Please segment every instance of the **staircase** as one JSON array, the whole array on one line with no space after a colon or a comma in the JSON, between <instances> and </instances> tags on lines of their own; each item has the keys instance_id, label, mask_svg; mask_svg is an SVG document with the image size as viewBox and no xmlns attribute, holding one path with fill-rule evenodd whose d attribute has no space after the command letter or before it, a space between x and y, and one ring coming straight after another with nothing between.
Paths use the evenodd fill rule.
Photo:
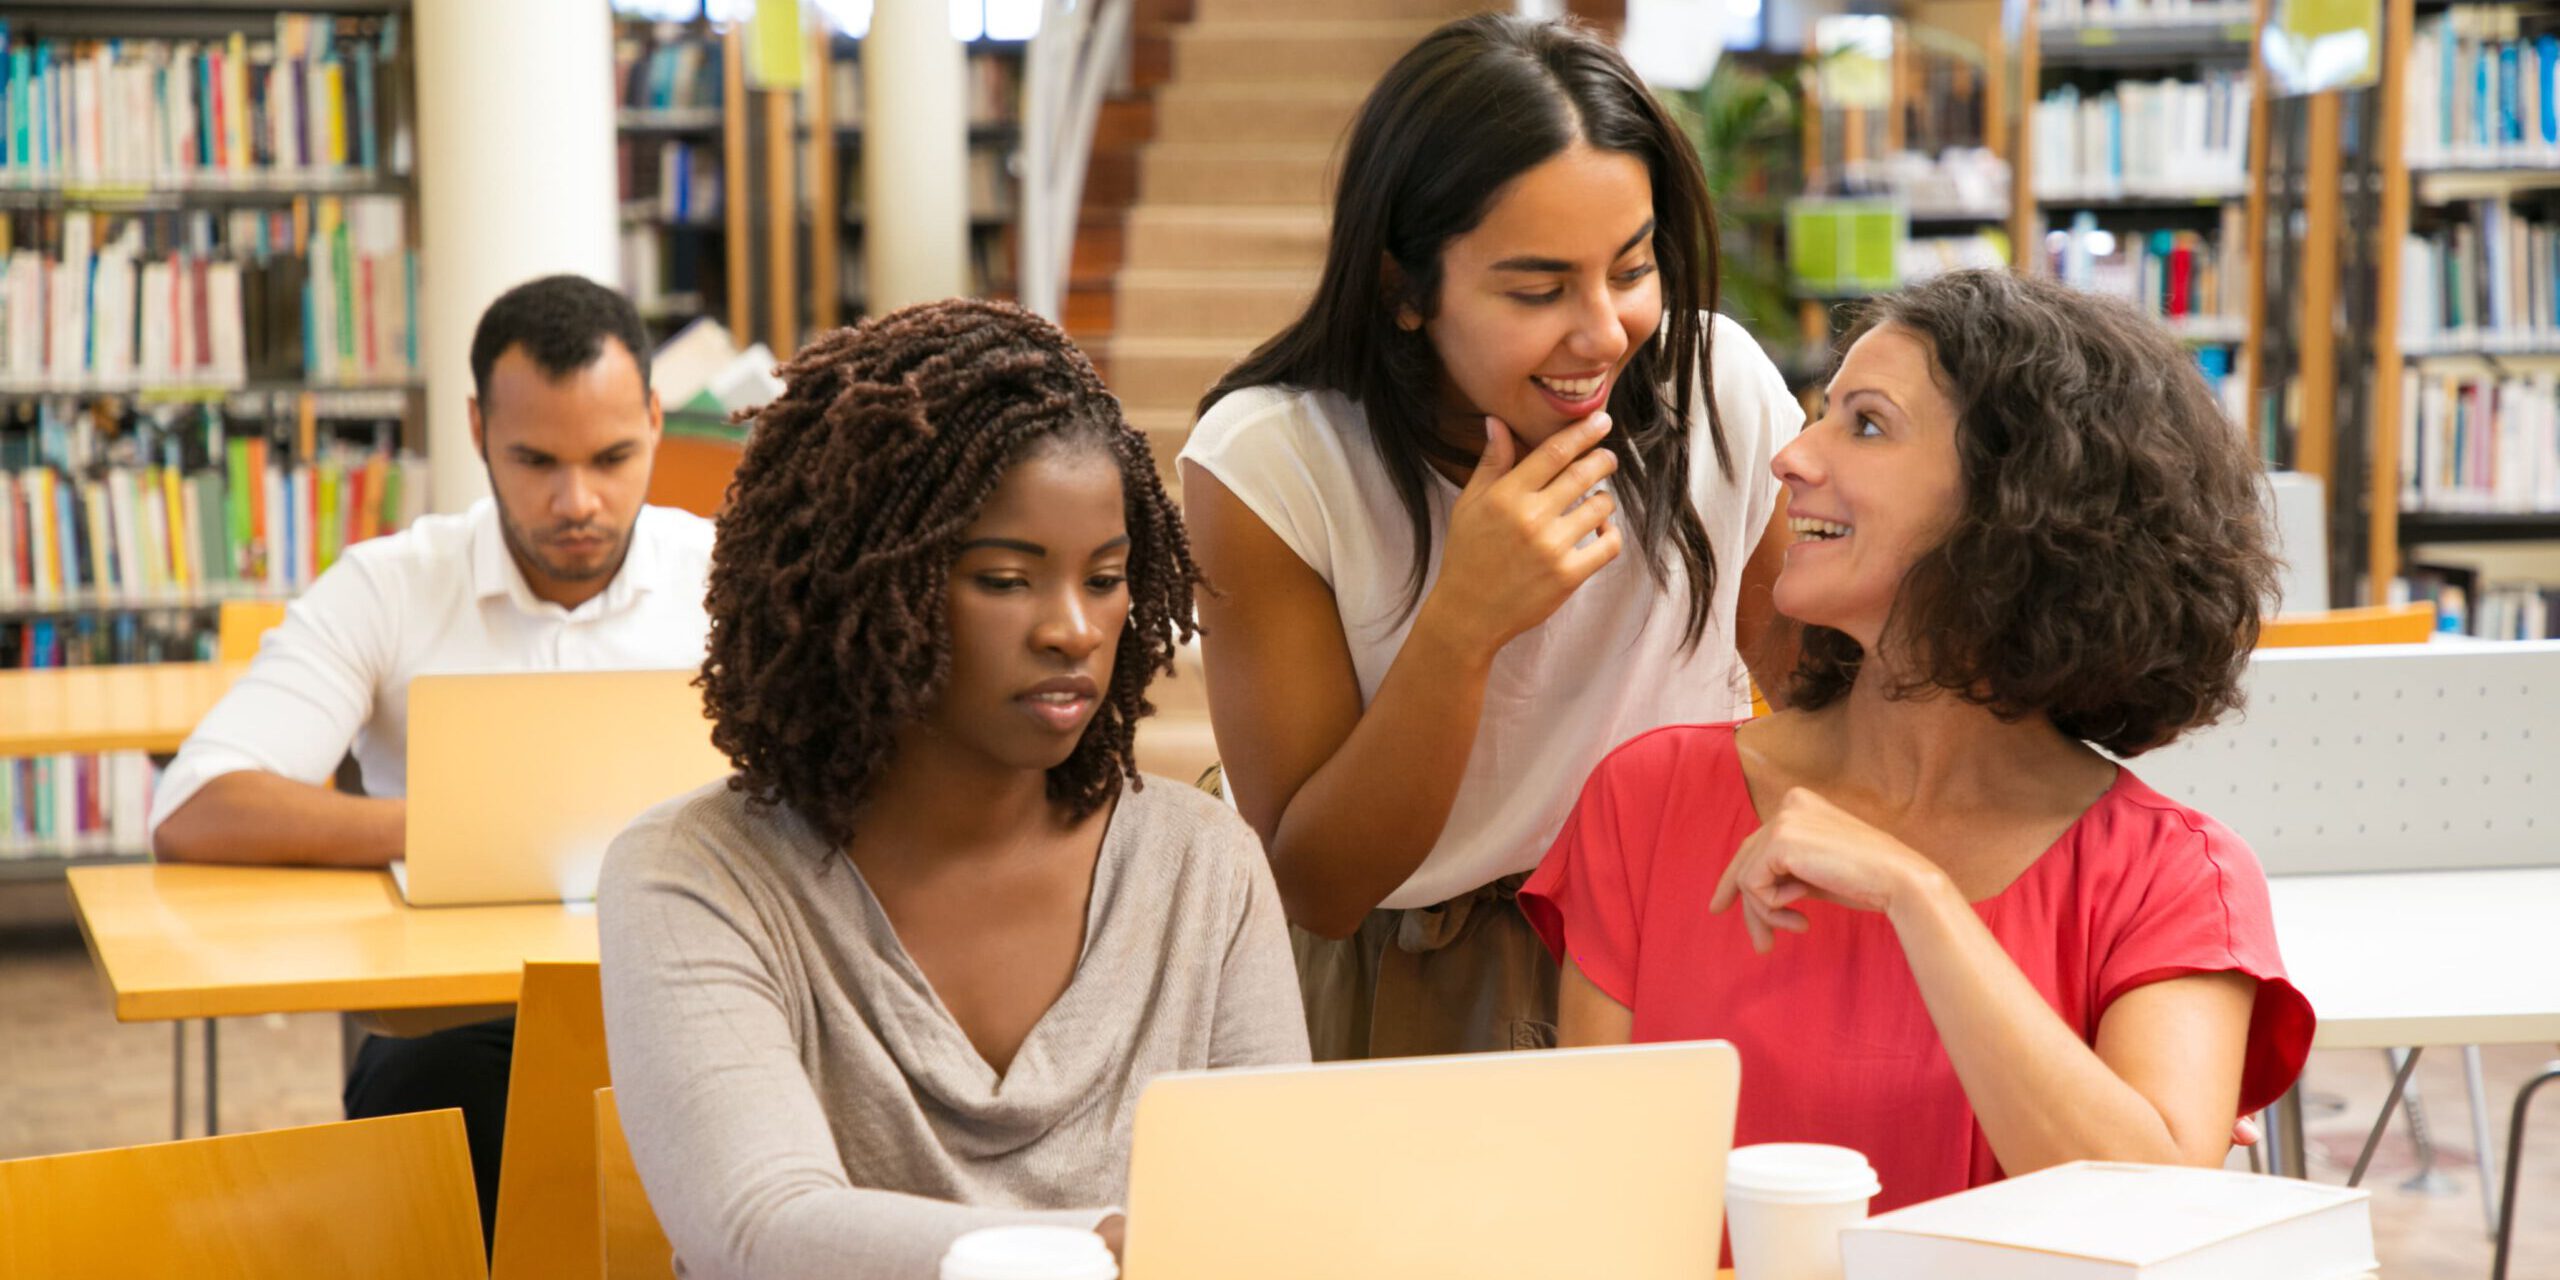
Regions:
<instances>
[{"instance_id":1,"label":"staircase","mask_svg":"<svg viewBox=\"0 0 2560 1280\"><path fill-rule=\"evenodd\" d=\"M1192 21L1142 29L1136 77L1154 90L1148 100L1106 105L1075 259L1066 319L1153 448L1169 489L1179 490L1173 461L1190 429L1197 400L1231 365L1298 315L1312 292L1324 258L1332 176L1343 135L1372 84L1394 61L1440 23L1483 6L1455 0L1196 0ZM1160 714L1139 726L1138 755L1147 771L1188 783L1216 759L1195 649L1183 653L1178 675L1152 689Z\"/></svg>"},{"instance_id":2,"label":"staircase","mask_svg":"<svg viewBox=\"0 0 2560 1280\"><path fill-rule=\"evenodd\" d=\"M1109 306L1071 309L1071 318L1136 425L1152 442L1170 487L1178 483L1171 463L1189 429L1198 398L1232 364L1299 314L1322 267L1333 170L1345 132L1362 99L1385 69L1439 23L1483 6L1457 0L1197 0L1192 21L1166 31L1170 58L1152 99L1152 137L1135 151L1134 200L1121 223L1122 261L1108 281Z\"/></svg>"}]
</instances>

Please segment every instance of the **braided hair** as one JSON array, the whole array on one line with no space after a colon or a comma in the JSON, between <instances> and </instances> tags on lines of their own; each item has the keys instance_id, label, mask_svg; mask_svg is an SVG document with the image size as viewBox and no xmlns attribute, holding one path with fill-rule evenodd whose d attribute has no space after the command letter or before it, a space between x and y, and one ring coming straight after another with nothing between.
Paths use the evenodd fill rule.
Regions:
<instances>
[{"instance_id":1,"label":"braided hair","mask_svg":"<svg viewBox=\"0 0 2560 1280\"><path fill-rule=\"evenodd\" d=\"M859 806L891 757L897 732L931 706L950 676L951 641L945 608L948 577L961 538L1013 463L1047 448L1086 448L1105 452L1119 465L1128 527L1130 614L1118 639L1111 686L1070 757L1047 772L1048 798L1081 819L1137 778L1133 746L1135 723L1153 711L1144 694L1155 673L1172 671L1176 645L1193 634L1193 592L1201 577L1148 449L1088 361L1056 326L1011 304L958 298L910 307L816 338L779 369L787 389L758 414L719 519L708 588L709 645L699 680L716 744L737 769L730 786L765 804L781 803L835 844L849 842Z\"/></svg>"}]
</instances>

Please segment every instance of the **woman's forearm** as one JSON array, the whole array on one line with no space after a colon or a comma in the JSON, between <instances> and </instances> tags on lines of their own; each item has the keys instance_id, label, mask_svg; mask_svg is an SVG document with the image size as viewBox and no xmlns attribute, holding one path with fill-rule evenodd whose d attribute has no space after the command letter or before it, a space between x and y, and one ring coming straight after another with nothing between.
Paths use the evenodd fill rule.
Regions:
<instances>
[{"instance_id":1,"label":"woman's forearm","mask_svg":"<svg viewBox=\"0 0 2560 1280\"><path fill-rule=\"evenodd\" d=\"M1347 937L1376 906L1415 872L1436 844L1452 810L1481 717L1492 656L1443 638L1427 606L1343 744L1289 797L1267 849L1289 920L1302 928L1329 937Z\"/></svg>"},{"instance_id":2,"label":"woman's forearm","mask_svg":"<svg viewBox=\"0 0 2560 1280\"><path fill-rule=\"evenodd\" d=\"M2112 1069L2060 1018L2012 960L1952 882L1933 870L1899 893L1887 913L1964 1091L2003 1170L2013 1176L2078 1158L2178 1164L2186 1158L2162 1111Z\"/></svg>"}]
</instances>

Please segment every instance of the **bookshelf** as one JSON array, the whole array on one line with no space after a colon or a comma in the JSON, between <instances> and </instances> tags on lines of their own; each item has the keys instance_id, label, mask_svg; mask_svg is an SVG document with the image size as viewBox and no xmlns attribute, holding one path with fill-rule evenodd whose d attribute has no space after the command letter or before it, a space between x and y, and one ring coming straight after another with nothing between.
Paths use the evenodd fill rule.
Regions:
<instances>
[{"instance_id":1,"label":"bookshelf","mask_svg":"<svg viewBox=\"0 0 2560 1280\"><path fill-rule=\"evenodd\" d=\"M326 6L131 0L34 4L0 0L0 669L209 658L222 601L290 597L355 540L396 527L425 508L415 240L414 87L403 2L360 0ZM152 765L141 753L108 752L0 759L0 878L49 878L70 861L138 856Z\"/></svg>"},{"instance_id":2,"label":"bookshelf","mask_svg":"<svg viewBox=\"0 0 2560 1280\"><path fill-rule=\"evenodd\" d=\"M2534 6L2387 0L2377 110L2384 142L2374 176L2386 194L2374 234L2376 311L2387 320L2373 372L2362 472L2361 591L2374 602L2428 596L2475 634L2523 639L2560 635L2560 448L2560 110L2552 91L2560 72L2560 17ZM2499 554L2522 571L2489 576L2462 565L2476 548Z\"/></svg>"},{"instance_id":3,"label":"bookshelf","mask_svg":"<svg viewBox=\"0 0 2560 1280\"><path fill-rule=\"evenodd\" d=\"M760 336L779 351L795 347L804 332L858 318L867 308L863 258L861 39L838 31L822 31L812 40L824 60L796 95L730 91L739 73L729 28L699 13L683 21L626 17L617 22L616 50L625 286L661 340L699 316L719 316L741 340ZM979 39L968 45L971 289L986 297L1014 293L1020 93L1026 44L1018 40ZM733 191L757 191L764 218L731 217L728 198ZM795 269L754 272L755 261L779 268L787 261ZM806 299L792 284L806 278Z\"/></svg>"},{"instance_id":4,"label":"bookshelf","mask_svg":"<svg viewBox=\"0 0 2560 1280\"><path fill-rule=\"evenodd\" d=\"M1786 240L1791 290L1797 298L1803 348L1827 354L1835 340L1839 305L1953 268L2009 265L2015 254L2006 229L2012 195L1998 32L1988 49L1945 31L1883 15L1821 17L1814 28L1818 55L1803 68L1804 194L1787 202ZM1884 105L1872 108L1823 89L1827 77L1839 89L1842 59L1873 64Z\"/></svg>"},{"instance_id":5,"label":"bookshelf","mask_svg":"<svg viewBox=\"0 0 2560 1280\"><path fill-rule=\"evenodd\" d=\"M2252 67L2253 5L2219 0L2040 0L2021 9L2017 31L2021 99L2011 225L2020 267L2133 302L2165 321L2195 350L2199 366L2235 420L2247 419L2246 354L2261 326L2254 254L2264 216L2254 200L2253 137L2263 98Z\"/></svg>"}]
</instances>

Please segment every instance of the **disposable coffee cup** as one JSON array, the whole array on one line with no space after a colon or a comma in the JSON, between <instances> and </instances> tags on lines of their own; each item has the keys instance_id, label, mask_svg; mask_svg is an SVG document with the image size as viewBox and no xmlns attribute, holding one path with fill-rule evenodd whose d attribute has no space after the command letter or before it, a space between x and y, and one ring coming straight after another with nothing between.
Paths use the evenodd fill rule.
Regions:
<instances>
[{"instance_id":1,"label":"disposable coffee cup","mask_svg":"<svg viewBox=\"0 0 2560 1280\"><path fill-rule=\"evenodd\" d=\"M939 1280L1118 1280L1118 1267L1106 1243L1094 1232L1059 1226L1028 1225L982 1229L964 1235L953 1243L940 1263Z\"/></svg>"},{"instance_id":2,"label":"disposable coffee cup","mask_svg":"<svg viewBox=\"0 0 2560 1280\"><path fill-rule=\"evenodd\" d=\"M1863 1154L1848 1148L1821 1144L1781 1143L1753 1145L1731 1151L1727 1164L1725 1206L1736 1280L1842 1280L1841 1230L1864 1221L1880 1183Z\"/></svg>"}]
</instances>

